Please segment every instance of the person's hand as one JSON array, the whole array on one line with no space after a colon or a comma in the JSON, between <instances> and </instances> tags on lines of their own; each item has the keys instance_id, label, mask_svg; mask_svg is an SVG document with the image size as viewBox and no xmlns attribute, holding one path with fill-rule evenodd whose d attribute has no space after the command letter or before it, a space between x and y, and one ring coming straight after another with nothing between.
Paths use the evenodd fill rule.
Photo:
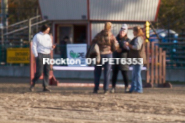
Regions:
<instances>
[{"instance_id":1,"label":"person's hand","mask_svg":"<svg viewBox=\"0 0 185 123\"><path fill-rule=\"evenodd\" d=\"M127 46L132 49L132 45L130 44Z\"/></svg>"},{"instance_id":2,"label":"person's hand","mask_svg":"<svg viewBox=\"0 0 185 123\"><path fill-rule=\"evenodd\" d=\"M126 49L127 49L128 46L124 45L123 48Z\"/></svg>"},{"instance_id":3,"label":"person's hand","mask_svg":"<svg viewBox=\"0 0 185 123\"><path fill-rule=\"evenodd\" d=\"M37 61L38 57L39 56L35 57L35 61Z\"/></svg>"},{"instance_id":4,"label":"person's hand","mask_svg":"<svg viewBox=\"0 0 185 123\"><path fill-rule=\"evenodd\" d=\"M117 51L118 53L122 52L122 49L120 47Z\"/></svg>"},{"instance_id":5,"label":"person's hand","mask_svg":"<svg viewBox=\"0 0 185 123\"><path fill-rule=\"evenodd\" d=\"M55 49L56 45L54 45L53 44L52 49Z\"/></svg>"},{"instance_id":6,"label":"person's hand","mask_svg":"<svg viewBox=\"0 0 185 123\"><path fill-rule=\"evenodd\" d=\"M114 42L116 45L120 45L119 44L117 40L114 40Z\"/></svg>"},{"instance_id":7,"label":"person's hand","mask_svg":"<svg viewBox=\"0 0 185 123\"><path fill-rule=\"evenodd\" d=\"M123 43L127 46L129 46L129 43L127 42Z\"/></svg>"}]
</instances>

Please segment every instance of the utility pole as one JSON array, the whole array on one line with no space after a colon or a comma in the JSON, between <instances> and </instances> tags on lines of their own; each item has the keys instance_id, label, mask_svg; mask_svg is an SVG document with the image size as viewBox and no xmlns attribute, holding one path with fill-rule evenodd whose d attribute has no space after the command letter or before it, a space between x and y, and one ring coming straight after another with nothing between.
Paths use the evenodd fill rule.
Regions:
<instances>
[{"instance_id":1,"label":"utility pole","mask_svg":"<svg viewBox=\"0 0 185 123\"><path fill-rule=\"evenodd\" d=\"M8 0L1 0L1 6L2 18L2 22L3 26L8 26L8 18L7 20L8 12Z\"/></svg>"},{"instance_id":2,"label":"utility pole","mask_svg":"<svg viewBox=\"0 0 185 123\"><path fill-rule=\"evenodd\" d=\"M31 41L31 30L32 32L31 27L31 19L29 19L28 22L28 40Z\"/></svg>"},{"instance_id":3,"label":"utility pole","mask_svg":"<svg viewBox=\"0 0 185 123\"><path fill-rule=\"evenodd\" d=\"M168 26L167 35L168 33L167 37L167 41L170 42L170 38L169 40L170 36L169 34L170 32L170 18L168 18Z\"/></svg>"},{"instance_id":4,"label":"utility pole","mask_svg":"<svg viewBox=\"0 0 185 123\"><path fill-rule=\"evenodd\" d=\"M40 15L39 14L39 10L37 6L36 11L36 16ZM38 23L36 26L36 34L38 31ZM37 22L39 22L39 18L37 18Z\"/></svg>"}]
</instances>

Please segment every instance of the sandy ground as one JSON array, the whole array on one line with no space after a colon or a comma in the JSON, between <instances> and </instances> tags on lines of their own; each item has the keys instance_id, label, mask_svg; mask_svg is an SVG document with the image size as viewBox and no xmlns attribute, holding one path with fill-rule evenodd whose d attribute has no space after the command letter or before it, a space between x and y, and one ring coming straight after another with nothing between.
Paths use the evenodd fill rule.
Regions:
<instances>
[{"instance_id":1,"label":"sandy ground","mask_svg":"<svg viewBox=\"0 0 185 123\"><path fill-rule=\"evenodd\" d=\"M117 89L117 93L113 94L104 95L102 90L100 90L99 94L92 94L92 88L72 87L51 87L52 91L51 93L43 93L42 90L41 84L37 84L35 92L29 92L29 85L22 83L0 83L0 123L185 123L185 87L183 86L174 87L173 89L161 89L157 88L149 89L144 89L144 94L125 94L122 88Z\"/></svg>"}]
</instances>

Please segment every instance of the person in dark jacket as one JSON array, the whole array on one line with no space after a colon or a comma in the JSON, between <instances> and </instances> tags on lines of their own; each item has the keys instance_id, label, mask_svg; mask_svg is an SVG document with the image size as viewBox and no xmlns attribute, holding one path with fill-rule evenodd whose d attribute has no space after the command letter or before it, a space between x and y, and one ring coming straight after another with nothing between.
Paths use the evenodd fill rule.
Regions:
<instances>
[{"instance_id":1,"label":"person in dark jacket","mask_svg":"<svg viewBox=\"0 0 185 123\"><path fill-rule=\"evenodd\" d=\"M127 36L128 28L127 24L123 24L123 26L122 26L120 31L117 37L116 38L119 43L120 48L118 49L120 50L118 50L113 53L113 57L116 58L127 58L127 53L128 55L129 48L124 46L125 43L130 41L130 40ZM123 78L123 79L125 86L125 91L128 91L128 86L129 82L128 75L129 66L125 64L126 65L124 65L120 63L118 64L113 65L113 69L112 73L113 71L112 80L112 87L111 92L114 93L115 91L116 84L117 80L117 78L119 71L121 71Z\"/></svg>"},{"instance_id":2,"label":"person in dark jacket","mask_svg":"<svg viewBox=\"0 0 185 123\"><path fill-rule=\"evenodd\" d=\"M69 42L69 37L67 36L66 35L62 41L60 41L60 52L61 58L66 59L67 57L67 45Z\"/></svg>"},{"instance_id":3,"label":"person in dark jacket","mask_svg":"<svg viewBox=\"0 0 185 123\"><path fill-rule=\"evenodd\" d=\"M112 53L119 48L119 46L118 42L115 37L111 32L112 24L111 22L107 22L106 21L104 30L103 30L95 36L96 37L92 40L92 44L97 43L99 47L101 59L104 58L112 58ZM104 69L104 93L106 94L108 92L109 86L110 77L111 69L111 64L110 64L107 62L106 61L102 66L101 66L99 66L95 65L94 76L94 82L95 86L94 89L94 93L98 93L100 80L102 69L102 68L103 65ZM102 62L101 60L100 62Z\"/></svg>"}]
</instances>

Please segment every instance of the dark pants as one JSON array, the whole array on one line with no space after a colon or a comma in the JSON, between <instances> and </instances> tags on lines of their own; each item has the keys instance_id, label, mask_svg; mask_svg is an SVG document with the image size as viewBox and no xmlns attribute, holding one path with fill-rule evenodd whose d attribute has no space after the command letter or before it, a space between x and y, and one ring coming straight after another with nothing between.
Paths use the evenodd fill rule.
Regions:
<instances>
[{"instance_id":1,"label":"dark pants","mask_svg":"<svg viewBox=\"0 0 185 123\"><path fill-rule=\"evenodd\" d=\"M95 64L94 77L94 83L95 85L94 90L99 90L100 79L102 70L102 67L104 67L104 84L103 82L104 86L103 88L105 91L109 89L110 75L111 69L111 65L107 62L105 63L101 66L96 66ZM112 58L112 54L103 54L102 53L101 58Z\"/></svg>"},{"instance_id":2,"label":"dark pants","mask_svg":"<svg viewBox=\"0 0 185 123\"><path fill-rule=\"evenodd\" d=\"M33 86L35 86L35 84L39 79L43 72L44 75L43 80L43 86L44 88L48 86L49 77L50 65L46 63L44 66L43 62L43 58L50 58L50 54L44 54L38 53L38 57L36 59L36 72L34 77L32 81L33 82Z\"/></svg>"},{"instance_id":3,"label":"dark pants","mask_svg":"<svg viewBox=\"0 0 185 123\"><path fill-rule=\"evenodd\" d=\"M119 71L119 65L115 65L113 70L112 83L112 87L115 88L116 86L117 78ZM128 71L124 70L121 70L122 75L125 86L126 87L128 87L129 80L128 79Z\"/></svg>"}]
</instances>

